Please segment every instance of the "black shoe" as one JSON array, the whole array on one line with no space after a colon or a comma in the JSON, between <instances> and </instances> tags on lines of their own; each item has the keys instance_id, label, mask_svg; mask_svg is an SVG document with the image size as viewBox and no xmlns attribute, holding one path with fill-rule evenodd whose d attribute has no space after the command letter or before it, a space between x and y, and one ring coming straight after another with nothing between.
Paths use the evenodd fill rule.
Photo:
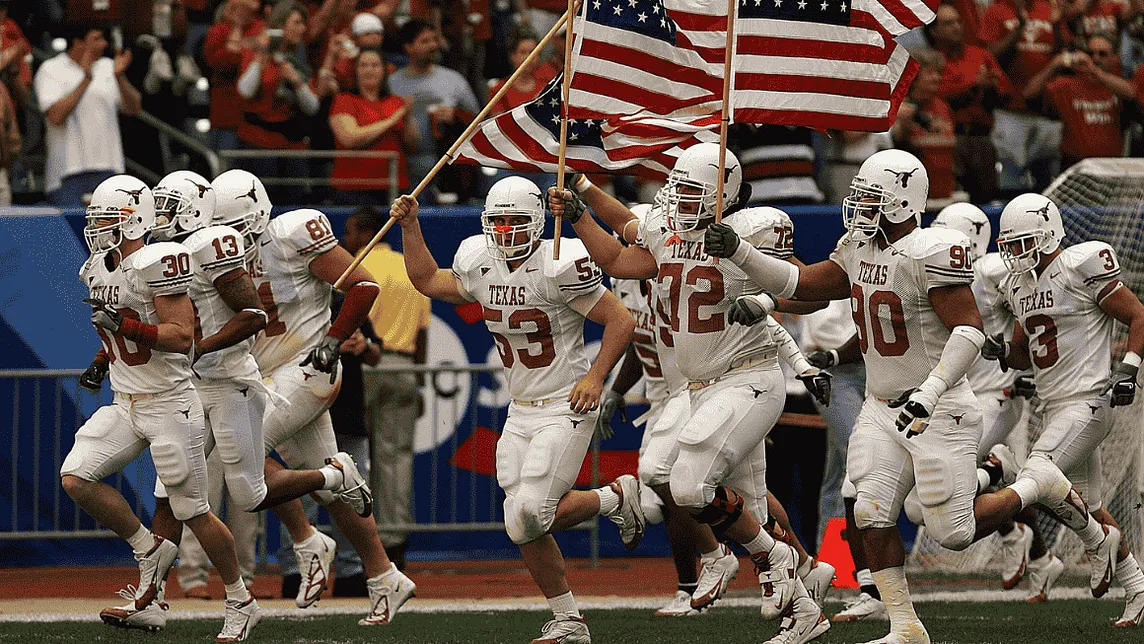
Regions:
<instances>
[{"instance_id":1,"label":"black shoe","mask_svg":"<svg viewBox=\"0 0 1144 644\"><path fill-rule=\"evenodd\" d=\"M366 580L363 573L356 573L358 574L341 577L336 577L334 584L333 593L333 597L368 597L368 592L366 584Z\"/></svg>"}]
</instances>

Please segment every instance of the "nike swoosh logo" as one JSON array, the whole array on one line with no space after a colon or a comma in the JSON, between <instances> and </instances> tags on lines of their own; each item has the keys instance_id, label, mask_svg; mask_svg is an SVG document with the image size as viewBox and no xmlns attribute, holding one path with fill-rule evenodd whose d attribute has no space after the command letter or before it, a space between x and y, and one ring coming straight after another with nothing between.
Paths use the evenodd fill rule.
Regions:
<instances>
[{"instance_id":1,"label":"nike swoosh logo","mask_svg":"<svg viewBox=\"0 0 1144 644\"><path fill-rule=\"evenodd\" d=\"M534 267L532 268L526 268L525 272L528 273L534 272L539 269L536 268Z\"/></svg>"},{"instance_id":2,"label":"nike swoosh logo","mask_svg":"<svg viewBox=\"0 0 1144 644\"><path fill-rule=\"evenodd\" d=\"M1054 279L1060 275L1062 273L1058 272L1050 275L1050 279Z\"/></svg>"},{"instance_id":3,"label":"nike swoosh logo","mask_svg":"<svg viewBox=\"0 0 1144 644\"><path fill-rule=\"evenodd\" d=\"M263 240L259 242L260 247L261 246L265 246L271 243L273 241L269 239L266 240Z\"/></svg>"}]
</instances>

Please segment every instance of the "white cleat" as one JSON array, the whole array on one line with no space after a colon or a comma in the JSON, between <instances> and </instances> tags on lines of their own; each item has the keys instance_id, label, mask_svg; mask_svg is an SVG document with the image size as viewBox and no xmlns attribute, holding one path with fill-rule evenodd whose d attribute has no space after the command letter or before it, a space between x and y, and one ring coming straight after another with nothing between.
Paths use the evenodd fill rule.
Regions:
<instances>
[{"instance_id":1,"label":"white cleat","mask_svg":"<svg viewBox=\"0 0 1144 644\"><path fill-rule=\"evenodd\" d=\"M571 618L554 619L547 622L542 629L541 637L531 640L530 644L591 644L591 635L583 618Z\"/></svg>"},{"instance_id":2,"label":"white cleat","mask_svg":"<svg viewBox=\"0 0 1144 644\"><path fill-rule=\"evenodd\" d=\"M666 617L678 617L699 615L699 612L691 607L691 602L692 596L685 591L677 590L674 597L669 602L654 613L655 616Z\"/></svg>"},{"instance_id":3,"label":"white cleat","mask_svg":"<svg viewBox=\"0 0 1144 644\"><path fill-rule=\"evenodd\" d=\"M635 549L643 538L645 527L645 518L641 504L641 484L637 478L631 475L622 475L613 481L609 486L620 498L620 503L614 511L606 515L610 520L618 526L622 542L628 550Z\"/></svg>"},{"instance_id":4,"label":"white cleat","mask_svg":"<svg viewBox=\"0 0 1144 644\"><path fill-rule=\"evenodd\" d=\"M222 631L216 637L216 642L226 643L244 641L261 619L261 611L255 599L251 597L245 601L241 601L229 599L225 600L225 619Z\"/></svg>"},{"instance_id":5,"label":"white cleat","mask_svg":"<svg viewBox=\"0 0 1144 644\"><path fill-rule=\"evenodd\" d=\"M343 473L343 482L341 487L334 491L338 495L339 499L349 504L360 517L370 517L373 512L373 499L372 494L365 479L359 472L351 455L345 452L339 452L334 456L325 460L326 464L336 468Z\"/></svg>"},{"instance_id":6,"label":"white cleat","mask_svg":"<svg viewBox=\"0 0 1144 644\"><path fill-rule=\"evenodd\" d=\"M830 622L822 612L818 605L808 596L803 596L795 599L792 603L790 613L784 617L779 631L765 644L804 644L817 638L830 629Z\"/></svg>"},{"instance_id":7,"label":"white cleat","mask_svg":"<svg viewBox=\"0 0 1144 644\"><path fill-rule=\"evenodd\" d=\"M931 644L931 640L924 626L920 621L908 625L896 632L891 632L885 637L865 643L866 644Z\"/></svg>"},{"instance_id":8,"label":"white cleat","mask_svg":"<svg viewBox=\"0 0 1144 644\"><path fill-rule=\"evenodd\" d=\"M137 609L135 601L139 593L134 586L129 585L126 590L120 590L118 594L129 602L123 606L105 608L100 613L101 620L107 624L120 628L144 630L150 632L156 632L165 628L169 606L163 601L162 592L142 609Z\"/></svg>"},{"instance_id":9,"label":"white cleat","mask_svg":"<svg viewBox=\"0 0 1144 644\"><path fill-rule=\"evenodd\" d=\"M1139 626L1144 620L1144 592L1139 592L1127 598L1124 612L1120 619L1114 622L1114 626L1120 628L1127 628Z\"/></svg>"},{"instance_id":10,"label":"white cleat","mask_svg":"<svg viewBox=\"0 0 1144 644\"><path fill-rule=\"evenodd\" d=\"M1120 530L1114 526L1102 525L1105 535L1104 539L1095 551L1089 552L1091 568L1090 589L1094 597L1098 598L1106 594L1110 586L1116 566L1121 536Z\"/></svg>"},{"instance_id":11,"label":"white cleat","mask_svg":"<svg viewBox=\"0 0 1144 644\"><path fill-rule=\"evenodd\" d=\"M315 528L312 536L304 541L294 544L293 548L297 559L298 569L301 574L301 581L295 601L298 608L306 608L317 602L328 585L330 568L336 552L336 541Z\"/></svg>"},{"instance_id":12,"label":"white cleat","mask_svg":"<svg viewBox=\"0 0 1144 644\"><path fill-rule=\"evenodd\" d=\"M858 597L845 603L843 610L832 618L834 622L844 622L881 620L888 621L888 614L885 604L880 599L876 599L868 593L861 592Z\"/></svg>"},{"instance_id":13,"label":"white cleat","mask_svg":"<svg viewBox=\"0 0 1144 644\"><path fill-rule=\"evenodd\" d=\"M835 577L835 569L831 564L812 558L810 571L802 579L807 591L810 596L820 608L824 606L825 597L829 590Z\"/></svg>"},{"instance_id":14,"label":"white cleat","mask_svg":"<svg viewBox=\"0 0 1144 644\"><path fill-rule=\"evenodd\" d=\"M993 461L1001 468L1002 472L1001 485L1011 485L1016 479L1021 468L1016 457L1011 448L1004 444L998 444L991 447L990 452L985 459Z\"/></svg>"},{"instance_id":15,"label":"white cleat","mask_svg":"<svg viewBox=\"0 0 1144 644\"><path fill-rule=\"evenodd\" d=\"M739 560L730 549L723 544L718 544L721 555L712 559L701 558L702 566L695 591L690 600L690 607L698 611L706 609L715 603L725 592L729 584L736 576L739 569Z\"/></svg>"},{"instance_id":16,"label":"white cleat","mask_svg":"<svg viewBox=\"0 0 1144 644\"><path fill-rule=\"evenodd\" d=\"M1065 565L1063 561L1051 553L1047 553L1044 557L1029 562L1028 567L1030 586L1030 594L1025 603L1042 603L1047 601L1050 591L1065 569Z\"/></svg>"},{"instance_id":17,"label":"white cleat","mask_svg":"<svg viewBox=\"0 0 1144 644\"><path fill-rule=\"evenodd\" d=\"M1015 529L1008 534L1001 537L1002 585L1005 590L1014 588L1018 585L1024 575L1029 562L1029 555L1034 537L1032 529L1020 523L1015 523Z\"/></svg>"},{"instance_id":18,"label":"white cleat","mask_svg":"<svg viewBox=\"0 0 1144 644\"><path fill-rule=\"evenodd\" d=\"M792 600L806 592L803 581L797 576L798 556L794 548L781 541L777 541L766 557L752 557L761 587L762 595L761 614L764 619L771 620L776 619L786 611Z\"/></svg>"},{"instance_id":19,"label":"white cleat","mask_svg":"<svg viewBox=\"0 0 1144 644\"><path fill-rule=\"evenodd\" d=\"M158 535L154 535L154 545L146 554L135 554L140 573L140 582L134 598L134 606L136 610L141 610L158 598L165 583L167 575L178 554L178 546Z\"/></svg>"},{"instance_id":20,"label":"white cleat","mask_svg":"<svg viewBox=\"0 0 1144 644\"><path fill-rule=\"evenodd\" d=\"M390 571L367 580L367 588L371 603L371 613L357 623L362 626L384 625L392 622L400 608L416 593L416 584L391 564Z\"/></svg>"}]
</instances>

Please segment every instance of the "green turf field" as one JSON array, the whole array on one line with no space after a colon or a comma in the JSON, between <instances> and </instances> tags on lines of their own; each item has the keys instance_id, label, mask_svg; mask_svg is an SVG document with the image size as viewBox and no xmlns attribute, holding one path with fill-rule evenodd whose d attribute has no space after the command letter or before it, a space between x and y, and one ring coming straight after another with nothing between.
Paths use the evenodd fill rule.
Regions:
<instances>
[{"instance_id":1,"label":"green turf field","mask_svg":"<svg viewBox=\"0 0 1144 644\"><path fill-rule=\"evenodd\" d=\"M1020 603L923 603L918 608L935 644L1104 644L1144 642L1144 631L1115 629L1109 624L1122 610L1121 602L1066 600L1033 607ZM394 624L384 627L363 628L356 625L356 618L337 616L303 620L270 618L261 623L249 641L258 642L412 644L528 644L550 613L523 612L402 614ZM585 612L595 643L640 644L686 643L711 644L761 643L770 637L777 625L762 622L756 610L745 608L721 608L696 618L660 619L643 610L594 610ZM169 642L211 642L222 621L172 620L165 631L155 634L118 630L98 623L0 623L0 642L55 642L163 644ZM836 624L818 642L837 644L863 642L885 635L887 626L883 623ZM828 605L828 615L840 610L838 604Z\"/></svg>"}]
</instances>

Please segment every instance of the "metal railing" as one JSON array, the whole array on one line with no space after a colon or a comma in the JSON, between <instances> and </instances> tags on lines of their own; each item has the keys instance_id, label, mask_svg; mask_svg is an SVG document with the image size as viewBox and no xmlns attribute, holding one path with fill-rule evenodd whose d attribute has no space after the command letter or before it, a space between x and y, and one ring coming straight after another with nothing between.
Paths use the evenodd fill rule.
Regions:
<instances>
[{"instance_id":1,"label":"metal railing","mask_svg":"<svg viewBox=\"0 0 1144 644\"><path fill-rule=\"evenodd\" d=\"M263 183L268 186L300 186L311 188L316 186L335 185L340 181L351 182L356 185L364 185L381 189L396 189L399 184L399 164L400 154L392 151L358 150L271 150L225 149L217 152L228 168L236 165L227 161L246 159L279 159L283 158L302 159L388 159L388 174L386 178L363 179L336 179L329 176L277 177L259 176Z\"/></svg>"}]
</instances>

